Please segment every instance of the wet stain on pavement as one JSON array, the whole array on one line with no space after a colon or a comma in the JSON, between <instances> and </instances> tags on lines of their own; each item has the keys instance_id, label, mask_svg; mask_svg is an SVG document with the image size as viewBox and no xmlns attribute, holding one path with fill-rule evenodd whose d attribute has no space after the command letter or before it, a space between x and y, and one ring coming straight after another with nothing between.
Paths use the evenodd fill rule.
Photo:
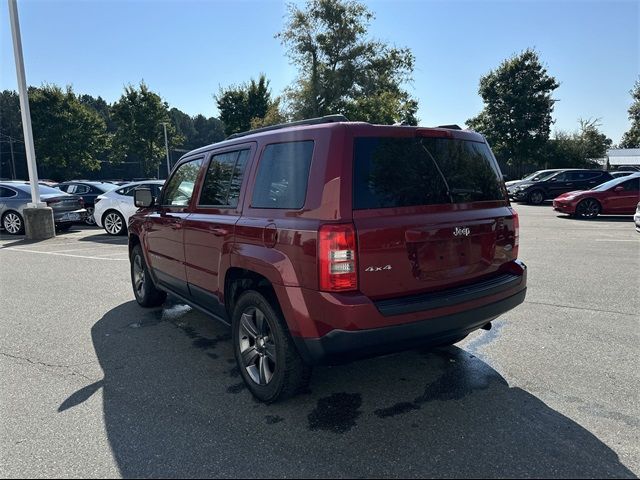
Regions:
<instances>
[{"instance_id":1,"label":"wet stain on pavement","mask_svg":"<svg viewBox=\"0 0 640 480\"><path fill-rule=\"evenodd\" d=\"M266 417L265 415L266 423L270 425L271 425L283 422L284 420L285 419L281 417L276 415L267 415Z\"/></svg>"},{"instance_id":2,"label":"wet stain on pavement","mask_svg":"<svg viewBox=\"0 0 640 480\"><path fill-rule=\"evenodd\" d=\"M197 348L202 349L215 348L217 342L216 340L209 338L202 337L195 339L193 342L193 346Z\"/></svg>"},{"instance_id":3,"label":"wet stain on pavement","mask_svg":"<svg viewBox=\"0 0 640 480\"><path fill-rule=\"evenodd\" d=\"M314 431L320 430L343 434L347 432L356 426L356 420L361 414L360 408L362 404L362 399L360 394L335 393L327 397L320 398L315 409L308 416L308 429Z\"/></svg>"},{"instance_id":4,"label":"wet stain on pavement","mask_svg":"<svg viewBox=\"0 0 640 480\"><path fill-rule=\"evenodd\" d=\"M411 411L418 410L420 407L414 403L410 402L401 402L387 408L375 410L374 414L380 418L384 418L398 415L407 413Z\"/></svg>"},{"instance_id":5,"label":"wet stain on pavement","mask_svg":"<svg viewBox=\"0 0 640 480\"><path fill-rule=\"evenodd\" d=\"M495 382L508 385L506 381L496 372L483 362L478 360L472 355L462 350L456 349L456 351L441 349L422 353L428 359L431 355L431 362L439 358L443 364L443 372L436 380L426 385L423 393L411 402L401 402L386 408L379 409L374 412L379 418L386 418L404 414L420 409L424 404L435 401L444 401L459 400L474 392L487 389Z\"/></svg>"},{"instance_id":6,"label":"wet stain on pavement","mask_svg":"<svg viewBox=\"0 0 640 480\"><path fill-rule=\"evenodd\" d=\"M236 394L240 393L241 392L246 389L246 386L244 382L242 382L231 386L227 388L227 393Z\"/></svg>"}]
</instances>

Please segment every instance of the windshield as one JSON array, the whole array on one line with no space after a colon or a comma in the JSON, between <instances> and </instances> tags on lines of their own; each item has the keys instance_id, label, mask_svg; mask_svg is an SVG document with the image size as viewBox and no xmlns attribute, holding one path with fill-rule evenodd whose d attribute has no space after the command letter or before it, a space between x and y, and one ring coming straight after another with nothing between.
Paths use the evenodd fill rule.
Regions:
<instances>
[{"instance_id":1,"label":"windshield","mask_svg":"<svg viewBox=\"0 0 640 480\"><path fill-rule=\"evenodd\" d=\"M593 191L605 191L619 184L621 184L630 179L628 178L615 178L617 179L610 180L602 184L591 189Z\"/></svg>"},{"instance_id":2,"label":"windshield","mask_svg":"<svg viewBox=\"0 0 640 480\"><path fill-rule=\"evenodd\" d=\"M540 170L542 171L537 171L523 178L521 181L540 181L545 180L560 172L556 170Z\"/></svg>"}]
</instances>

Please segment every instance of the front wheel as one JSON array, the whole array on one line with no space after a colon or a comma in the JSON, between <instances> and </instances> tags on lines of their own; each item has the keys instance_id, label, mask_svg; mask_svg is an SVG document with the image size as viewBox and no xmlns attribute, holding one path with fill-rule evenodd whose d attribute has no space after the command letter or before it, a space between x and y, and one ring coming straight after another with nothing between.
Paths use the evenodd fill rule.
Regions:
<instances>
[{"instance_id":1,"label":"front wheel","mask_svg":"<svg viewBox=\"0 0 640 480\"><path fill-rule=\"evenodd\" d=\"M140 245L135 245L130 256L131 266L131 279L135 297L139 305L147 308L161 305L166 300L166 293L156 288L150 275Z\"/></svg>"},{"instance_id":2,"label":"front wheel","mask_svg":"<svg viewBox=\"0 0 640 480\"><path fill-rule=\"evenodd\" d=\"M585 199L580 202L576 207L576 216L580 218L587 219L591 219L596 217L600 214L601 208L599 202L594 199Z\"/></svg>"},{"instance_id":3,"label":"front wheel","mask_svg":"<svg viewBox=\"0 0 640 480\"><path fill-rule=\"evenodd\" d=\"M542 191L538 190L534 190L533 192L529 193L528 197L528 201L530 204L537 205L541 205L544 200L544 195Z\"/></svg>"},{"instance_id":4,"label":"front wheel","mask_svg":"<svg viewBox=\"0 0 640 480\"><path fill-rule=\"evenodd\" d=\"M284 321L278 310L272 306L266 298L256 291L246 291L239 299L234 309L232 320L232 335L236 360L243 379L253 395L262 402L271 403L291 397L304 390L308 384L312 369L304 363L295 346Z\"/></svg>"}]
</instances>

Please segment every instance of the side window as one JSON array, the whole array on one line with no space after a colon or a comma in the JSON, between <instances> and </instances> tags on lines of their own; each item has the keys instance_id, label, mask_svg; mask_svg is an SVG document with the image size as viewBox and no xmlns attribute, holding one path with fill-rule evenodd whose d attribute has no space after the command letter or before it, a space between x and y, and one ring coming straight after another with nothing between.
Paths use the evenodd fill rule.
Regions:
<instances>
[{"instance_id":1,"label":"side window","mask_svg":"<svg viewBox=\"0 0 640 480\"><path fill-rule=\"evenodd\" d=\"M76 185L75 194L84 194L88 193L90 189L88 186L84 185Z\"/></svg>"},{"instance_id":2,"label":"side window","mask_svg":"<svg viewBox=\"0 0 640 480\"><path fill-rule=\"evenodd\" d=\"M8 188L2 187L0 187L0 198L9 198L17 196L16 192Z\"/></svg>"},{"instance_id":3,"label":"side window","mask_svg":"<svg viewBox=\"0 0 640 480\"><path fill-rule=\"evenodd\" d=\"M633 191L635 192L640 191L640 178L635 178L627 181L622 184L623 188L624 187L625 191Z\"/></svg>"},{"instance_id":4,"label":"side window","mask_svg":"<svg viewBox=\"0 0 640 480\"><path fill-rule=\"evenodd\" d=\"M593 180L600 179L603 175L603 173L601 172L596 171L592 172L585 172L585 180Z\"/></svg>"},{"instance_id":5,"label":"side window","mask_svg":"<svg viewBox=\"0 0 640 480\"><path fill-rule=\"evenodd\" d=\"M566 172L562 172L549 179L549 181L554 182L561 182L568 181L568 177Z\"/></svg>"},{"instance_id":6,"label":"side window","mask_svg":"<svg viewBox=\"0 0 640 480\"><path fill-rule=\"evenodd\" d=\"M202 164L202 158L188 161L180 165L171 177L166 183L161 204L164 206L179 206L183 207L188 205L191 199L199 171Z\"/></svg>"},{"instance_id":7,"label":"side window","mask_svg":"<svg viewBox=\"0 0 640 480\"><path fill-rule=\"evenodd\" d=\"M314 145L314 141L303 141L268 145L264 150L258 167L252 200L252 208L299 209L303 207L306 195L310 167Z\"/></svg>"},{"instance_id":8,"label":"side window","mask_svg":"<svg viewBox=\"0 0 640 480\"><path fill-rule=\"evenodd\" d=\"M69 185L65 187L67 189L63 191L65 191L70 194L72 194L76 193L76 190L77 186L75 185Z\"/></svg>"},{"instance_id":9,"label":"side window","mask_svg":"<svg viewBox=\"0 0 640 480\"><path fill-rule=\"evenodd\" d=\"M234 208L237 206L241 184L247 159L249 154L249 150L244 150L240 151L228 152L212 156L203 185L203 189L198 204L204 206L227 206Z\"/></svg>"}]
</instances>

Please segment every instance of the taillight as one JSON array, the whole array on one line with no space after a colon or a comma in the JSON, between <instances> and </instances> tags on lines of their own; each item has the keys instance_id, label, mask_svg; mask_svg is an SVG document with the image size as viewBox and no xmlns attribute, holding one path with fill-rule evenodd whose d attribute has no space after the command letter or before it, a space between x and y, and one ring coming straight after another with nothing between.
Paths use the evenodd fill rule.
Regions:
<instances>
[{"instance_id":1,"label":"taillight","mask_svg":"<svg viewBox=\"0 0 640 480\"><path fill-rule=\"evenodd\" d=\"M513 255L514 258L518 258L519 248L519 217L517 212L512 208L510 209L513 215L514 238Z\"/></svg>"},{"instance_id":2,"label":"taillight","mask_svg":"<svg viewBox=\"0 0 640 480\"><path fill-rule=\"evenodd\" d=\"M319 270L319 285L321 291L341 291L358 290L357 277L356 239L354 226L350 224L328 224L320 227L318 240Z\"/></svg>"}]
</instances>

